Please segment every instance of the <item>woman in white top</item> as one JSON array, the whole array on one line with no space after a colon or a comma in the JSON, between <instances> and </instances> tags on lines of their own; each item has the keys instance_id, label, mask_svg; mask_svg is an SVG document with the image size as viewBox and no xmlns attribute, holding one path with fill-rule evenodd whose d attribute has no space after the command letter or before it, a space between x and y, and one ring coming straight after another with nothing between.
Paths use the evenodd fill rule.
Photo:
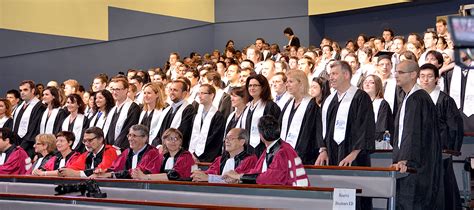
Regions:
<instances>
[{"instance_id":1,"label":"woman in white top","mask_svg":"<svg viewBox=\"0 0 474 210\"><path fill-rule=\"evenodd\" d=\"M0 128L2 128L6 127L11 129L13 126L12 114L11 105L9 101L7 99L1 98L0 101Z\"/></svg>"}]
</instances>

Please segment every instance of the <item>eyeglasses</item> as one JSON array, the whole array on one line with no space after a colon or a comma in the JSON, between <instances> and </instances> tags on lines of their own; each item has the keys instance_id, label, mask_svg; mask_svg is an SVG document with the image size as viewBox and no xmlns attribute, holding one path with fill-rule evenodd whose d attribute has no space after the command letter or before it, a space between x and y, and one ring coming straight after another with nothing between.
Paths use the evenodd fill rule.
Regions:
<instances>
[{"instance_id":1,"label":"eyeglasses","mask_svg":"<svg viewBox=\"0 0 474 210\"><path fill-rule=\"evenodd\" d=\"M94 137L90 139L88 139L84 138L82 141L84 144L89 143L90 143L95 139L98 137Z\"/></svg>"},{"instance_id":2,"label":"eyeglasses","mask_svg":"<svg viewBox=\"0 0 474 210\"><path fill-rule=\"evenodd\" d=\"M125 90L125 88L113 88L109 90L113 91L111 92L117 92L118 91Z\"/></svg>"},{"instance_id":3,"label":"eyeglasses","mask_svg":"<svg viewBox=\"0 0 474 210\"><path fill-rule=\"evenodd\" d=\"M249 84L248 86L249 88L253 87L253 88L257 87L261 87L261 85L257 84Z\"/></svg>"},{"instance_id":4,"label":"eyeglasses","mask_svg":"<svg viewBox=\"0 0 474 210\"><path fill-rule=\"evenodd\" d=\"M35 145L45 145L43 143L37 142L36 141Z\"/></svg>"},{"instance_id":5,"label":"eyeglasses","mask_svg":"<svg viewBox=\"0 0 474 210\"><path fill-rule=\"evenodd\" d=\"M143 137L146 135L138 135L132 134L128 134L127 137L128 138L130 139L131 138Z\"/></svg>"},{"instance_id":6,"label":"eyeglasses","mask_svg":"<svg viewBox=\"0 0 474 210\"><path fill-rule=\"evenodd\" d=\"M177 137L167 137L163 139L166 141L175 142L177 141L180 141L181 139Z\"/></svg>"},{"instance_id":7,"label":"eyeglasses","mask_svg":"<svg viewBox=\"0 0 474 210\"><path fill-rule=\"evenodd\" d=\"M212 93L207 92L199 92L196 94L201 95L208 95Z\"/></svg>"}]
</instances>

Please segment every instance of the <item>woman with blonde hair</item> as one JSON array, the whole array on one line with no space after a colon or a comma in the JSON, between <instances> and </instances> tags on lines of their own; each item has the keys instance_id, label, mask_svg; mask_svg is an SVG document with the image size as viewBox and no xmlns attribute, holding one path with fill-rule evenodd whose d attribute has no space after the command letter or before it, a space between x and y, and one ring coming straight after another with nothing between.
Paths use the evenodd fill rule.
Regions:
<instances>
[{"instance_id":1,"label":"woman with blonde hair","mask_svg":"<svg viewBox=\"0 0 474 210\"><path fill-rule=\"evenodd\" d=\"M33 145L36 154L33 160L33 166L28 170L27 174L39 175L43 172L45 164L49 161L50 158L54 156L53 154L56 149L56 137L52 134L40 134L35 137L35 142L34 147Z\"/></svg>"},{"instance_id":2,"label":"woman with blonde hair","mask_svg":"<svg viewBox=\"0 0 474 210\"><path fill-rule=\"evenodd\" d=\"M163 86L158 83L148 83L148 84L144 85L143 90L143 106L141 114L140 113L139 124L146 126L149 130L149 140L148 142L150 145L157 146L158 142L157 134L160 129L163 122L164 114L162 114L162 110L166 107Z\"/></svg>"},{"instance_id":3,"label":"woman with blonde hair","mask_svg":"<svg viewBox=\"0 0 474 210\"><path fill-rule=\"evenodd\" d=\"M286 84L287 90L293 97L285 105L280 116L281 132L280 137L292 146L297 151L298 155L302 160L303 164L308 165L313 165L318 155L319 149L317 145L317 141L322 141L322 130L321 109L308 93L310 88L308 79L306 75L303 71L289 71L287 75L287 82Z\"/></svg>"}]
</instances>

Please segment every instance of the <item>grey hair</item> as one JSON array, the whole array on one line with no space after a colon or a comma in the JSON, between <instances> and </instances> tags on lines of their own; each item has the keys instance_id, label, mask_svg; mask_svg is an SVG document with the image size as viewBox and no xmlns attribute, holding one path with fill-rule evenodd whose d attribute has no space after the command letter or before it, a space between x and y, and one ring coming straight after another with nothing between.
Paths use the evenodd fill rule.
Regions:
<instances>
[{"instance_id":1,"label":"grey hair","mask_svg":"<svg viewBox=\"0 0 474 210\"><path fill-rule=\"evenodd\" d=\"M149 129L145 126L140 124L136 124L136 125L131 126L129 132L130 130L137 131L140 133L140 135L144 136L149 137Z\"/></svg>"}]
</instances>

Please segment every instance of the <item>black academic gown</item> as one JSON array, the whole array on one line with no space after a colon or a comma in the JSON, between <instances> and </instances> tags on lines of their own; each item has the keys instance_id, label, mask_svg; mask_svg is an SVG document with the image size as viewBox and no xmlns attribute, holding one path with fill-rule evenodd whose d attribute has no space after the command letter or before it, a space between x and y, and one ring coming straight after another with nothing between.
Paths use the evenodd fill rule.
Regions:
<instances>
[{"instance_id":1,"label":"black academic gown","mask_svg":"<svg viewBox=\"0 0 474 210\"><path fill-rule=\"evenodd\" d=\"M2 128L7 128L12 129L13 125L13 120L14 119L11 118L7 119L7 121L3 124Z\"/></svg>"},{"instance_id":2,"label":"black academic gown","mask_svg":"<svg viewBox=\"0 0 474 210\"><path fill-rule=\"evenodd\" d=\"M296 144L295 149L302 161L304 165L314 165L315 162L319 154L319 148L317 145L318 142L322 141L322 129L321 114L321 110L314 100L310 100L305 112ZM289 121L288 129L291 128L291 123L295 113L296 113L296 109L293 107L288 107L292 99L285 104L285 105L280 115L279 124L282 125L283 116L287 108L293 109L290 114Z\"/></svg>"},{"instance_id":3,"label":"black academic gown","mask_svg":"<svg viewBox=\"0 0 474 210\"><path fill-rule=\"evenodd\" d=\"M82 128L83 128L80 136L75 136L75 138L79 138L79 141L75 148L72 148L72 150L77 152L82 153L86 151L86 150L85 146L82 141L83 139L85 129L89 128L89 125L90 121L85 115L82 124ZM72 132L74 132L73 128L74 128L75 123L79 123L80 122L76 122L77 117L73 122L69 123L68 126L67 131ZM61 123L61 125L63 124L65 119L63 119ZM66 117L67 119L67 116Z\"/></svg>"},{"instance_id":4,"label":"black academic gown","mask_svg":"<svg viewBox=\"0 0 474 210\"><path fill-rule=\"evenodd\" d=\"M383 139L383 135L387 129L391 135L393 135L394 129L394 122L392 112L388 103L386 100L382 100L382 101L379 108L377 116L377 120L375 128L375 140L379 140Z\"/></svg>"},{"instance_id":5,"label":"black academic gown","mask_svg":"<svg viewBox=\"0 0 474 210\"><path fill-rule=\"evenodd\" d=\"M460 151L463 141L464 131L462 118L454 100L450 96L443 92L440 92L436 105L439 121L440 138L442 143L442 148L456 151ZM452 157L443 158L444 189L445 203L445 209L461 209L461 205L460 194L456 180L455 174L453 168Z\"/></svg>"},{"instance_id":6,"label":"black academic gown","mask_svg":"<svg viewBox=\"0 0 474 210\"><path fill-rule=\"evenodd\" d=\"M340 103L337 96L334 97L332 101L325 101L329 103L326 122L328 123L326 127L326 136L320 144L321 148L326 146L329 160L329 165L338 165L340 161L341 161L354 150L361 150L356 159L352 162L351 166L370 166L370 161L369 152L375 149L375 140L374 136L375 132L375 125L374 114L372 106L372 102L368 94L358 89L354 96L350 106L347 121L346 134L343 142L338 145L333 137L335 128L334 127L338 108Z\"/></svg>"},{"instance_id":7,"label":"black academic gown","mask_svg":"<svg viewBox=\"0 0 474 210\"><path fill-rule=\"evenodd\" d=\"M113 131L115 130L110 128L114 125L111 124L108 131L107 139L107 143L118 147L121 148L122 151L130 147L129 142L127 136L129 132L129 128L134 125L138 124L139 119L141 111L141 108L135 103L133 101L128 110L127 116L123 124L122 128L118 137L117 136L115 140L110 136L113 136L111 132L115 132ZM124 111L126 110L122 110L120 111ZM113 114L115 113L111 113L109 114Z\"/></svg>"},{"instance_id":8,"label":"black academic gown","mask_svg":"<svg viewBox=\"0 0 474 210\"><path fill-rule=\"evenodd\" d=\"M46 108L41 102L37 102L33 108L30 117L28 126L28 130L24 137L22 138L17 135L17 134L19 127L19 123L16 124L18 125L13 125L13 129L15 134L16 134L16 143L22 147L27 153L30 158L33 158L35 154L33 146L35 142L35 137L39 134L40 130L40 125L42 114ZM17 120L20 121L21 119L20 113ZM23 107L18 107L18 109L20 109Z\"/></svg>"},{"instance_id":9,"label":"black academic gown","mask_svg":"<svg viewBox=\"0 0 474 210\"><path fill-rule=\"evenodd\" d=\"M300 41L298 37L294 36L293 37L289 45L290 47L293 46L294 46L298 49L300 46Z\"/></svg>"},{"instance_id":10,"label":"black academic gown","mask_svg":"<svg viewBox=\"0 0 474 210\"><path fill-rule=\"evenodd\" d=\"M194 155L198 158L200 162L210 162L214 161L215 158L221 154L221 149L222 149L225 127L225 120L222 114L218 111L217 111L211 120L211 123L209 129L205 147L203 154L199 156L197 156L194 152L193 156Z\"/></svg>"},{"instance_id":11,"label":"black academic gown","mask_svg":"<svg viewBox=\"0 0 474 210\"><path fill-rule=\"evenodd\" d=\"M186 150L189 148L189 144L191 136L193 124L193 120L194 116L195 115L197 110L194 109L192 104L188 104L186 108L183 111L182 116L181 123L178 129L183 135L183 143L182 147ZM160 129L155 140L153 141L153 145L160 145L162 144L162 140L161 138L165 130L166 130L170 127L174 117L175 117L176 113L172 113L173 109L169 109L168 113L161 113L165 115ZM177 109L175 110L177 110L181 107L177 107Z\"/></svg>"},{"instance_id":12,"label":"black academic gown","mask_svg":"<svg viewBox=\"0 0 474 210\"><path fill-rule=\"evenodd\" d=\"M279 106L274 102L271 100L268 101L264 103L266 103L264 109L263 115L271 115L276 118L274 119L279 119L280 117L281 110ZM249 110L248 114L246 119L242 119L242 120L246 120L245 129L248 133L250 137L250 134L252 121L253 111ZM257 146L253 152L254 152L258 158L261 155L266 147L264 143L260 142ZM249 109L248 106L247 109Z\"/></svg>"},{"instance_id":13,"label":"black academic gown","mask_svg":"<svg viewBox=\"0 0 474 210\"><path fill-rule=\"evenodd\" d=\"M227 118L233 110L231 103L231 98L229 94L225 93L224 93L219 103L218 111L223 115L224 119L228 119Z\"/></svg>"},{"instance_id":14,"label":"black academic gown","mask_svg":"<svg viewBox=\"0 0 474 210\"><path fill-rule=\"evenodd\" d=\"M440 205L439 209L443 209L443 197L440 196L440 190L443 184L442 180L441 143L438 129L433 129L438 127L438 122L436 108L429 95L423 90L418 90L411 95L406 101L404 123L401 146L398 146L400 109L397 113L395 120L395 129L393 141L393 162L396 163L402 160L407 160L407 166L416 170L416 173L397 179L397 200L396 209L438 209L435 207Z\"/></svg>"},{"instance_id":15,"label":"black academic gown","mask_svg":"<svg viewBox=\"0 0 474 210\"><path fill-rule=\"evenodd\" d=\"M49 119L45 122L47 123L50 120L54 120L53 131L52 135L53 134L57 134L60 130L61 131L62 124L64 120L69 114L69 113L66 109L62 108L60 108L56 117L56 119ZM45 109L41 116L42 118L43 113L48 111L48 109ZM40 119L40 127L41 125L41 117Z\"/></svg>"}]
</instances>

